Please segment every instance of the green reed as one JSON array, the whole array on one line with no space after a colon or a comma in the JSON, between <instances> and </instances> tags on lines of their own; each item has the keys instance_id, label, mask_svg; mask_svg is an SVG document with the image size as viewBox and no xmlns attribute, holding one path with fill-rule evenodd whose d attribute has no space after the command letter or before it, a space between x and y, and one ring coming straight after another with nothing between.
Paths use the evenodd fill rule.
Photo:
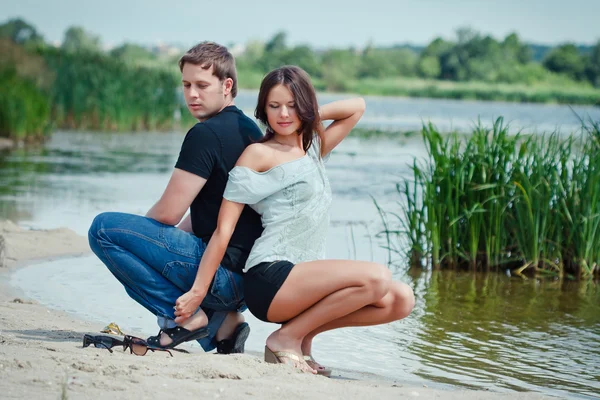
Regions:
<instances>
[{"instance_id":1,"label":"green reed","mask_svg":"<svg viewBox=\"0 0 600 400\"><path fill-rule=\"evenodd\" d=\"M517 275L526 271L584 277L596 275L600 261L600 145L598 125L592 123L581 136L564 138L557 134L538 136L511 135L500 117L489 129L478 124L470 136L441 135L432 124L424 125L422 132L428 155L425 160L415 160L412 166L412 178L396 186L401 198L402 216L378 209L386 222L385 231L390 251L406 254L411 265L458 269L483 270L512 269Z\"/></svg>"},{"instance_id":2,"label":"green reed","mask_svg":"<svg viewBox=\"0 0 600 400\"><path fill-rule=\"evenodd\" d=\"M0 70L0 86L2 89L0 92L0 136L14 138L20 140L31 140L45 136L49 132L49 127L50 104L47 98L47 94L42 91L29 79L18 76L15 70L10 69Z\"/></svg>"},{"instance_id":3,"label":"green reed","mask_svg":"<svg viewBox=\"0 0 600 400\"><path fill-rule=\"evenodd\" d=\"M170 70L129 65L115 58L103 54L85 53L69 54L56 49L44 49L42 53L49 67L55 74L55 80L52 86L51 100L53 105L53 119L59 127L70 129L74 128L81 129L116 131L154 130L170 127L173 122L173 113L179 105L176 90L179 85L177 74Z\"/></svg>"}]
</instances>

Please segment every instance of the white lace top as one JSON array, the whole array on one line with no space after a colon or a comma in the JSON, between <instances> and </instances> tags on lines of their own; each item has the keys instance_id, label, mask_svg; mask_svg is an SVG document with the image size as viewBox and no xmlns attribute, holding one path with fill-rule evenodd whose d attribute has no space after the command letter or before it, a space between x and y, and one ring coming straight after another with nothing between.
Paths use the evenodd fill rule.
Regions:
<instances>
[{"instance_id":1,"label":"white lace top","mask_svg":"<svg viewBox=\"0 0 600 400\"><path fill-rule=\"evenodd\" d=\"M329 224L329 210L331 202L331 190L323 162L329 157L321 158L319 140L317 136L305 156L276 166L264 172L257 172L249 168L237 166L230 171L229 178L223 197L231 201L246 204L253 208L261 217L264 230L260 238L256 240L245 265L244 272L262 262L286 260L295 264L324 258L326 237Z\"/></svg>"}]
</instances>

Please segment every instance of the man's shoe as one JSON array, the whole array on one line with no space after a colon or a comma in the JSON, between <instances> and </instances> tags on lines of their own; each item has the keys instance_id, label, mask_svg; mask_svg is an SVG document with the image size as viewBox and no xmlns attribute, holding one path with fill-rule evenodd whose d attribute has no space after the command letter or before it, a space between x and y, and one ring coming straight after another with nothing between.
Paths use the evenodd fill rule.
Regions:
<instances>
[{"instance_id":1,"label":"man's shoe","mask_svg":"<svg viewBox=\"0 0 600 400\"><path fill-rule=\"evenodd\" d=\"M244 346L247 339L250 333L250 328L247 322L243 322L236 327L231 337L231 338L218 341L216 345L217 353L222 354L244 353Z\"/></svg>"},{"instance_id":2,"label":"man's shoe","mask_svg":"<svg viewBox=\"0 0 600 400\"><path fill-rule=\"evenodd\" d=\"M147 338L146 341L149 345L155 348L166 349L172 349L184 342L201 339L209 335L208 329L204 326L193 331L190 331L182 327L176 326L176 327L165 329L161 329L158 334L158 335ZM163 332L173 341L167 345L163 346L160 343L160 337L162 332Z\"/></svg>"}]
</instances>

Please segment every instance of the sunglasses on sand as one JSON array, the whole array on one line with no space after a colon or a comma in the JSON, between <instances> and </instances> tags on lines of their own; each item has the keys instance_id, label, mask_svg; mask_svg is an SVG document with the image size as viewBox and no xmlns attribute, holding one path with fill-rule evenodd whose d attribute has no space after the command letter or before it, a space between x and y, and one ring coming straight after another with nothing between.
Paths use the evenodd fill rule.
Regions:
<instances>
[{"instance_id":1,"label":"sunglasses on sand","mask_svg":"<svg viewBox=\"0 0 600 400\"><path fill-rule=\"evenodd\" d=\"M93 345L97 348L104 348L108 350L112 353L112 348L118 346L122 346L124 352L128 347L130 350L130 354L134 354L138 356L144 356L149 350L153 352L158 351L165 351L173 357L172 353L168 350L149 346L145 340L143 339L128 335L125 335L123 340L122 340L108 336L100 335L96 336L85 334L83 338L83 348Z\"/></svg>"}]
</instances>

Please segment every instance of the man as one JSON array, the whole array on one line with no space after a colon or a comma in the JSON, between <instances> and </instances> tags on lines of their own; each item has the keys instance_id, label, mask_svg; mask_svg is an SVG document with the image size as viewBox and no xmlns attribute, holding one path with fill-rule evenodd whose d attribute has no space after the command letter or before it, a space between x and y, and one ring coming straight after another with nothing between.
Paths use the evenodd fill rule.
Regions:
<instances>
[{"instance_id":1,"label":"man","mask_svg":"<svg viewBox=\"0 0 600 400\"><path fill-rule=\"evenodd\" d=\"M131 297L158 317L161 330L157 336L147 338L150 345L171 348L185 341L198 340L205 352L216 348L219 353L243 352L249 328L240 312L245 309L241 272L254 242L261 235L262 227L259 216L247 206L244 210L220 266L216 271L198 271L200 260L215 229L219 210L228 175L246 146L260 139L263 135L255 123L233 104L237 89L237 74L233 57L225 47L211 42L202 42L189 50L179 61L185 100L190 113L199 121L186 135L173 173L162 196L144 217L120 213L102 213L95 218L89 231L89 246L122 284ZM201 292L195 293L201 306L194 315L178 316L175 308L176 300L190 290L195 279L203 279ZM190 215L181 221L189 207Z\"/></svg>"}]
</instances>

